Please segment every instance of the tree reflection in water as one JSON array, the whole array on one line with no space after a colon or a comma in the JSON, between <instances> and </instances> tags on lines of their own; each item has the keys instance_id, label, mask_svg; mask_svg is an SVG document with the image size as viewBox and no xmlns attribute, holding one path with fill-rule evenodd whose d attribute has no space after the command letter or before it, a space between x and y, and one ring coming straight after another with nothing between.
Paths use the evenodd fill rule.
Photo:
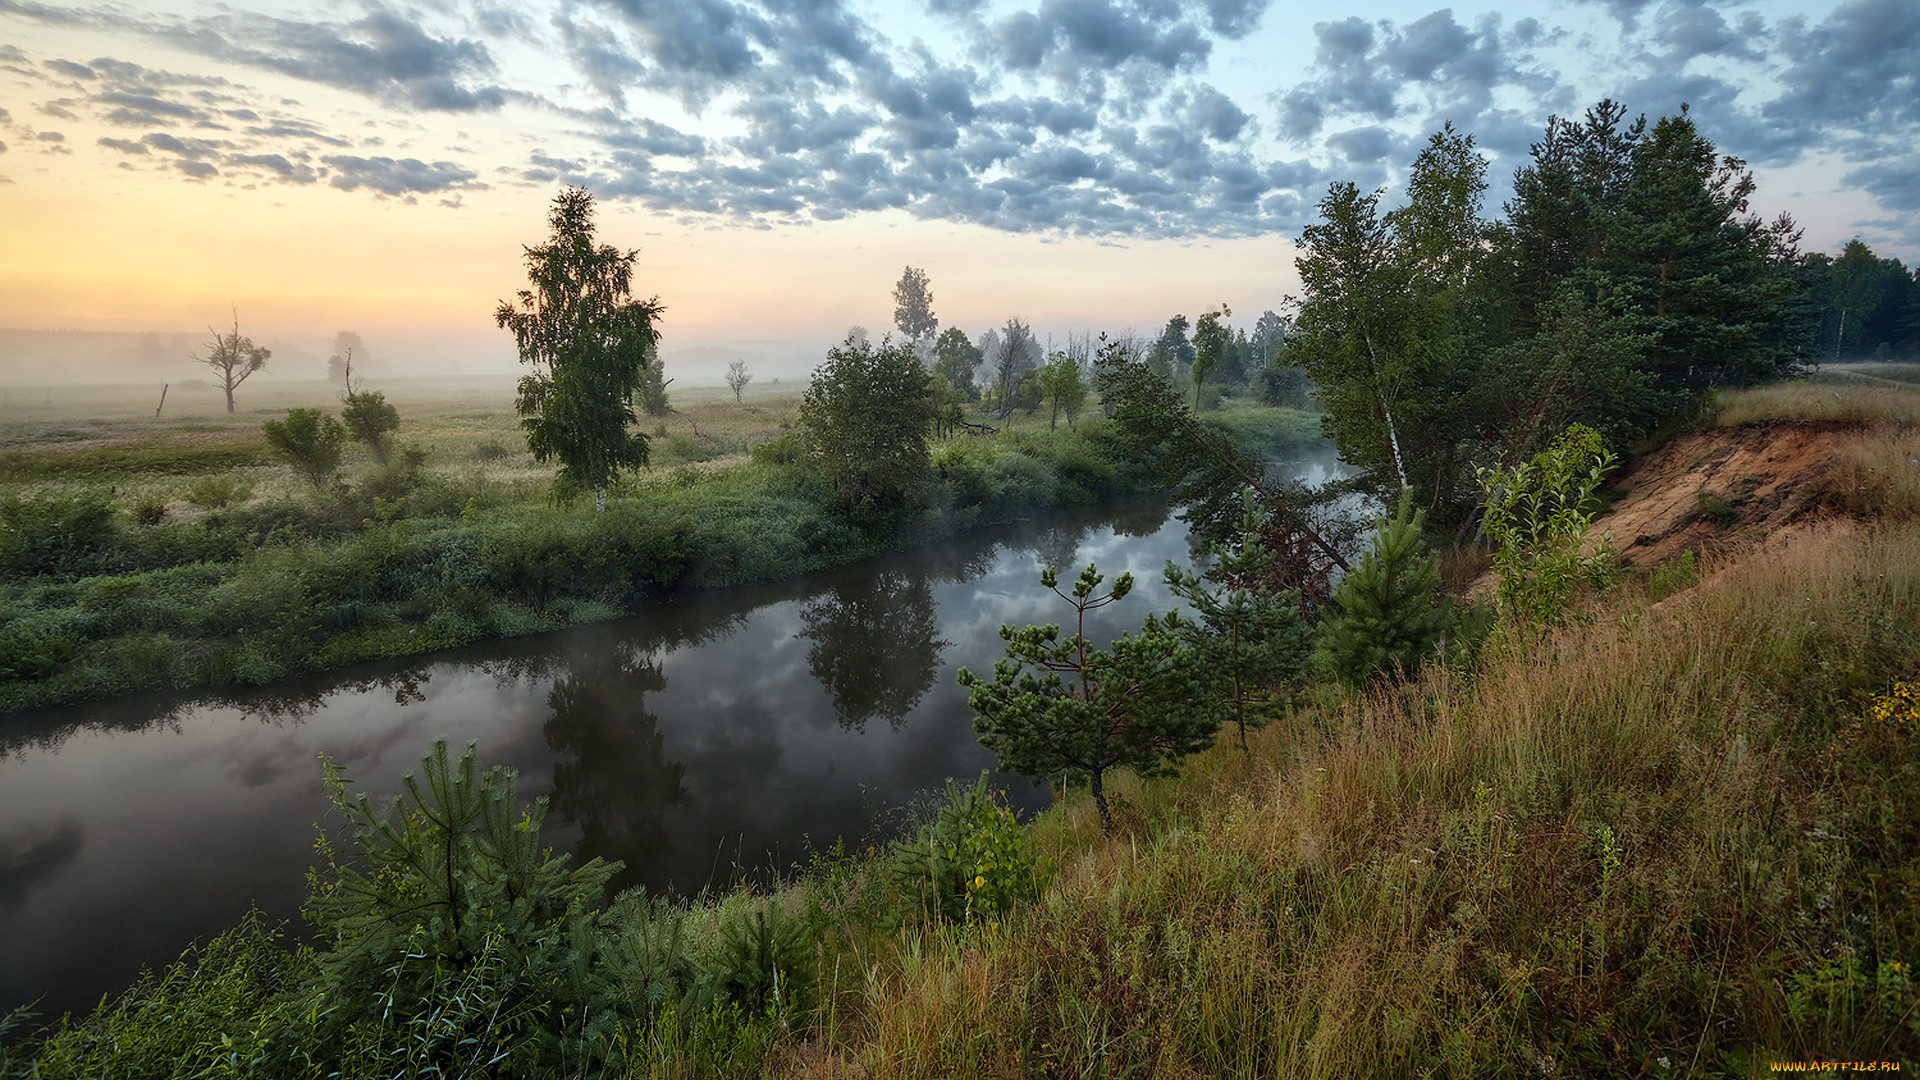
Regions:
<instances>
[{"instance_id":1,"label":"tree reflection in water","mask_svg":"<svg viewBox=\"0 0 1920 1080\"><path fill-rule=\"evenodd\" d=\"M812 641L808 656L810 670L828 692L843 727L858 731L877 715L897 730L938 676L942 650L950 643L936 637L936 605L925 573L889 569L862 580L846 581L806 604L800 613L804 628L799 635Z\"/></svg>"},{"instance_id":2,"label":"tree reflection in water","mask_svg":"<svg viewBox=\"0 0 1920 1080\"><path fill-rule=\"evenodd\" d=\"M579 825L583 833L575 855L575 866L598 856L626 864L609 885L614 893L639 884L656 895L671 890L669 858L672 843L664 820L667 807L685 801L685 764L667 761L658 717L646 708L645 694L663 691L667 682L655 655L615 645L575 658L554 682L547 698L552 712L542 731L555 756L551 810L567 823Z\"/></svg>"}]
</instances>

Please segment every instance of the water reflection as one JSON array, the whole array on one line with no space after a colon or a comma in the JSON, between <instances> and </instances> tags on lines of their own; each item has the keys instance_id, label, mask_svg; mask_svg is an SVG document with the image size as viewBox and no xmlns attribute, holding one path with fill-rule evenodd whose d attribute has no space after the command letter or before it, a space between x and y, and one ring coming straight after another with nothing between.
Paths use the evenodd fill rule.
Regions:
<instances>
[{"instance_id":1,"label":"water reflection","mask_svg":"<svg viewBox=\"0 0 1920 1080\"><path fill-rule=\"evenodd\" d=\"M1059 600L1036 586L1039 563L1135 573L1137 599L1090 631L1114 636L1172 602L1159 577L1166 560L1186 558L1187 530L1153 503L1064 514L784 582L673 597L634 619L286 681L260 690L135 697L0 721L0 1012L44 995L43 1012L79 1008L235 921L254 903L275 920L297 916L316 825L330 815L317 761L322 753L343 766L356 790L387 796L435 737L478 742L482 763L517 769L521 797L550 799L544 841L556 849L625 863L617 884L682 895L787 868L813 848L871 835L877 818L994 764L976 742L956 668L988 669L1003 652L1000 624L1059 621ZM1016 776L996 778L1025 810L1046 805L1046 791Z\"/></svg>"},{"instance_id":2,"label":"water reflection","mask_svg":"<svg viewBox=\"0 0 1920 1080\"><path fill-rule=\"evenodd\" d=\"M933 594L924 571L889 570L861 579L844 581L801 608L802 636L810 641L808 668L829 694L842 726L860 732L871 718L883 717L896 730L935 682L947 642L938 637Z\"/></svg>"},{"instance_id":3,"label":"water reflection","mask_svg":"<svg viewBox=\"0 0 1920 1080\"><path fill-rule=\"evenodd\" d=\"M580 827L575 864L599 857L626 863L612 883L616 891L640 884L655 892L668 891L672 842L666 819L667 808L685 802L685 764L668 760L659 717L647 708L646 695L666 690L667 680L656 656L618 646L574 658L546 696L552 714L542 727L547 745L555 753L550 811L564 823Z\"/></svg>"}]
</instances>

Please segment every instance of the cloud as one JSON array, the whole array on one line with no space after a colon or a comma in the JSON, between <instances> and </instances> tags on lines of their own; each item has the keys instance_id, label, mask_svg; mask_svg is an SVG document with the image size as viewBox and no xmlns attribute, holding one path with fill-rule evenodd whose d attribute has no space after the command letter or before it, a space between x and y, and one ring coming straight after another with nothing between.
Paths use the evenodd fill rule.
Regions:
<instances>
[{"instance_id":1,"label":"cloud","mask_svg":"<svg viewBox=\"0 0 1920 1080\"><path fill-rule=\"evenodd\" d=\"M470 169L445 161L430 164L416 159L370 158L346 155L331 155L322 158L323 163L332 169L329 185L340 190L353 191L364 187L381 195L397 196L419 193L430 193L485 186L475 183L477 174Z\"/></svg>"},{"instance_id":2,"label":"cloud","mask_svg":"<svg viewBox=\"0 0 1920 1080\"><path fill-rule=\"evenodd\" d=\"M1340 132L1328 137L1325 142L1349 161L1356 163L1378 162L1387 157L1393 147L1393 134L1381 126L1371 126Z\"/></svg>"},{"instance_id":3,"label":"cloud","mask_svg":"<svg viewBox=\"0 0 1920 1080\"><path fill-rule=\"evenodd\" d=\"M1784 20L1779 31L1783 52L1791 63L1778 77L1786 91L1765 106L1763 113L1772 122L1818 127L1840 123L1865 129L1891 124L1906 126L1920 122L1920 6L1906 0L1851 0L1836 7L1819 25L1809 28L1801 18Z\"/></svg>"},{"instance_id":4,"label":"cloud","mask_svg":"<svg viewBox=\"0 0 1920 1080\"><path fill-rule=\"evenodd\" d=\"M304 163L293 163L280 154L253 154L249 155L232 155L224 160L228 166L250 166L265 170L288 182L298 184L311 184L317 179L316 171Z\"/></svg>"},{"instance_id":5,"label":"cloud","mask_svg":"<svg viewBox=\"0 0 1920 1080\"><path fill-rule=\"evenodd\" d=\"M103 137L97 140L97 145L117 150L125 154L134 155L145 155L149 153L149 149L144 143L108 137Z\"/></svg>"},{"instance_id":6,"label":"cloud","mask_svg":"<svg viewBox=\"0 0 1920 1080\"><path fill-rule=\"evenodd\" d=\"M92 69L84 65L61 59L55 59L46 62L45 66L49 69L61 74L80 79L91 80L99 77Z\"/></svg>"},{"instance_id":7,"label":"cloud","mask_svg":"<svg viewBox=\"0 0 1920 1080\"><path fill-rule=\"evenodd\" d=\"M217 167L208 162L198 160L182 159L175 163L178 170L196 180L204 180L219 174Z\"/></svg>"},{"instance_id":8,"label":"cloud","mask_svg":"<svg viewBox=\"0 0 1920 1080\"><path fill-rule=\"evenodd\" d=\"M1252 118L1227 97L1211 86L1203 86L1195 94L1184 112L1186 120L1218 142L1231 142L1238 139Z\"/></svg>"},{"instance_id":9,"label":"cloud","mask_svg":"<svg viewBox=\"0 0 1920 1080\"><path fill-rule=\"evenodd\" d=\"M1880 161L1849 171L1840 180L1845 185L1865 190L1887 209L1920 213L1920 154L1910 153L1902 157ZM1920 228L1910 222L1908 232L1920 234Z\"/></svg>"},{"instance_id":10,"label":"cloud","mask_svg":"<svg viewBox=\"0 0 1920 1080\"><path fill-rule=\"evenodd\" d=\"M365 17L348 24L300 21L253 14L208 16L178 23L155 23L147 31L173 44L230 63L240 63L367 95L392 106L429 111L487 111L501 108L508 94L499 86L474 82L494 73L494 62L484 43L471 39L433 36L416 21L375 5Z\"/></svg>"}]
</instances>

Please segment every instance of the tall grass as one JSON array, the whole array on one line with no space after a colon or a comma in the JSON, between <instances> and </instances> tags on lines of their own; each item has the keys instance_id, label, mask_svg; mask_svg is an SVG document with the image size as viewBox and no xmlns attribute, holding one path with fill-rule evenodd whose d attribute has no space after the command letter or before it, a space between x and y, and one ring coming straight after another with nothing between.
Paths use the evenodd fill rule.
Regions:
<instances>
[{"instance_id":1,"label":"tall grass","mask_svg":"<svg viewBox=\"0 0 1920 1080\"><path fill-rule=\"evenodd\" d=\"M1920 661L1920 527L1824 529L1744 563L1652 612L1639 594L1614 599L1595 623L1498 655L1473 679L1443 669L1261 731L1250 755L1218 747L1177 782L1143 790L1133 837L1101 845L1069 820L1071 856L1047 901L961 942L909 943L871 980L841 1054L879 1076L1014 1076L1745 1075L1775 1057L1893 1057L1920 1052L1920 999L1903 966L1920 960L1920 909L1904 892L1920 875L1919 733L1862 719L1867 700Z\"/></svg>"},{"instance_id":2,"label":"tall grass","mask_svg":"<svg viewBox=\"0 0 1920 1080\"><path fill-rule=\"evenodd\" d=\"M1841 425L1863 425L1889 421L1909 425L1920 422L1920 388L1886 381L1827 377L1816 377L1718 393L1710 409L1716 426L1733 427L1778 421L1793 421Z\"/></svg>"}]
</instances>

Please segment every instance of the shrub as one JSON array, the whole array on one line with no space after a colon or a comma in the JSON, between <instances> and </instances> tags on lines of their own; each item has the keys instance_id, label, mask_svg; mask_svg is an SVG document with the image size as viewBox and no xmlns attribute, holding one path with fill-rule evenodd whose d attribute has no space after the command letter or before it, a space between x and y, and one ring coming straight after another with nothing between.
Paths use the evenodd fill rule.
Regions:
<instances>
[{"instance_id":1,"label":"shrub","mask_svg":"<svg viewBox=\"0 0 1920 1080\"><path fill-rule=\"evenodd\" d=\"M523 807L515 798L515 774L499 766L479 775L476 749L471 742L457 763L449 761L444 736L422 759L421 772L403 777L406 796L380 812L364 794L351 799L336 767L328 765L326 783L332 804L348 823L358 860L343 859L323 837L306 912L323 942L302 1014L312 1016L316 1031L296 1041L319 1054L371 1028L432 1032L434 1051L416 1065L447 1068L468 1057L473 1038L504 1058L482 1063L494 1074L524 1074L561 1056L566 1045L608 1035L615 1021L609 963L595 963L603 949L594 910L617 865L594 860L577 869L541 848L539 832L546 801ZM457 990L468 982L487 993L484 1010L453 1013L466 1005Z\"/></svg>"},{"instance_id":2,"label":"shrub","mask_svg":"<svg viewBox=\"0 0 1920 1080\"><path fill-rule=\"evenodd\" d=\"M336 418L319 409L289 408L286 420L269 420L262 425L262 432L273 451L318 488L324 488L338 472L348 433Z\"/></svg>"},{"instance_id":3,"label":"shrub","mask_svg":"<svg viewBox=\"0 0 1920 1080\"><path fill-rule=\"evenodd\" d=\"M1421 533L1423 514L1410 510L1410 494L1404 491L1394 518L1378 520L1370 548L1331 595L1334 613L1324 620L1312 663L1323 675L1352 687L1364 686L1383 673L1410 672L1439 649L1456 620L1442 592L1437 558L1428 552Z\"/></svg>"},{"instance_id":4,"label":"shrub","mask_svg":"<svg viewBox=\"0 0 1920 1080\"><path fill-rule=\"evenodd\" d=\"M252 485L239 478L225 475L207 476L196 481L189 487L186 497L187 501L198 507L208 510L219 510L231 504L245 502L252 494Z\"/></svg>"},{"instance_id":5,"label":"shrub","mask_svg":"<svg viewBox=\"0 0 1920 1080\"><path fill-rule=\"evenodd\" d=\"M896 842L892 847L890 867L895 881L918 902L928 915L956 923L1003 914L1018 904L1036 901L1050 880L1052 871L1026 848L1024 832L1010 809L987 788L985 772L971 789L959 789L950 777L946 783L947 801L910 842Z\"/></svg>"},{"instance_id":6,"label":"shrub","mask_svg":"<svg viewBox=\"0 0 1920 1080\"><path fill-rule=\"evenodd\" d=\"M149 528L159 525L167 515L168 504L166 498L153 496L137 501L130 511L130 515L137 525Z\"/></svg>"},{"instance_id":7,"label":"shrub","mask_svg":"<svg viewBox=\"0 0 1920 1080\"><path fill-rule=\"evenodd\" d=\"M10 496L0 501L0 568L19 573L82 573L99 569L111 561L117 535L112 504L98 491L73 494L50 493L27 498Z\"/></svg>"},{"instance_id":8,"label":"shrub","mask_svg":"<svg viewBox=\"0 0 1920 1080\"><path fill-rule=\"evenodd\" d=\"M1523 624L1559 625L1564 620L1574 593L1580 586L1600 583L1615 563L1609 541L1598 554L1583 553L1584 534L1594 515L1587 504L1615 459L1593 429L1575 423L1554 439L1547 449L1512 469L1479 469L1478 480L1485 498L1484 528L1494 543L1493 565L1500 578L1499 601L1502 614Z\"/></svg>"}]
</instances>

